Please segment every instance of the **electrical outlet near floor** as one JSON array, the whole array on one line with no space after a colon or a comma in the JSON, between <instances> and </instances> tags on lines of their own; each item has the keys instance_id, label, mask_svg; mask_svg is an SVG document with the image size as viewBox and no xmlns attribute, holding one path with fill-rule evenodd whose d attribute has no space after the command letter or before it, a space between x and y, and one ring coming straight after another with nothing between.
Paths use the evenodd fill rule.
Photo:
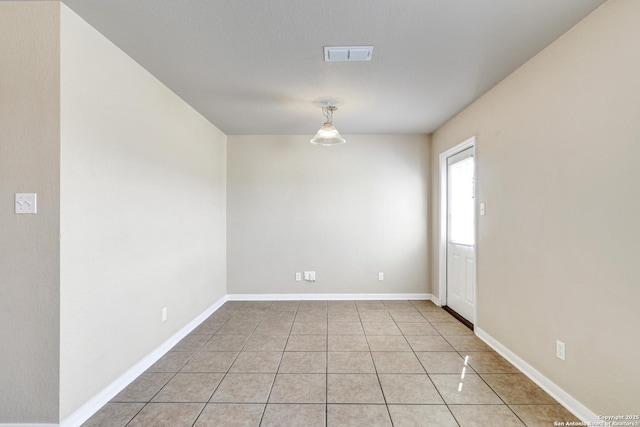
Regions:
<instances>
[{"instance_id":1,"label":"electrical outlet near floor","mask_svg":"<svg viewBox=\"0 0 640 427\"><path fill-rule=\"evenodd\" d=\"M557 340L556 343L556 353L557 357L564 361L565 359L565 343L561 341Z\"/></svg>"},{"instance_id":2,"label":"electrical outlet near floor","mask_svg":"<svg viewBox=\"0 0 640 427\"><path fill-rule=\"evenodd\" d=\"M168 311L167 307L163 307L162 310L162 322L163 322L167 321L168 315Z\"/></svg>"}]
</instances>

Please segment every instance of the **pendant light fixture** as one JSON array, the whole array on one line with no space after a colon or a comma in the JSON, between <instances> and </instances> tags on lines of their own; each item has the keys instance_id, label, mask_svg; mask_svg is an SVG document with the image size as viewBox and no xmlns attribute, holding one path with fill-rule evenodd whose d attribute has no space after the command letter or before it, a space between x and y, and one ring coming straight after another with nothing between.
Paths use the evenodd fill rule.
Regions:
<instances>
[{"instance_id":1,"label":"pendant light fixture","mask_svg":"<svg viewBox=\"0 0 640 427\"><path fill-rule=\"evenodd\" d=\"M341 136L335 127L333 126L332 121L333 112L338 108L333 105L322 106L322 111L326 118L326 121L316 134L310 141L313 144L327 146L341 144L347 142Z\"/></svg>"}]
</instances>

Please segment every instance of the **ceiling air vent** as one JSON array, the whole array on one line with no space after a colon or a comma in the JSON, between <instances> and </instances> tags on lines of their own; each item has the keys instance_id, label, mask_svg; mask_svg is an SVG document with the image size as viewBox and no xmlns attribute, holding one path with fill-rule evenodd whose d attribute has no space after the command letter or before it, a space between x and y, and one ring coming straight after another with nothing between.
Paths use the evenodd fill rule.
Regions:
<instances>
[{"instance_id":1,"label":"ceiling air vent","mask_svg":"<svg viewBox=\"0 0 640 427\"><path fill-rule=\"evenodd\" d=\"M324 61L334 62L338 61L342 62L349 61L371 61L373 46L336 46L334 47L324 47Z\"/></svg>"}]
</instances>

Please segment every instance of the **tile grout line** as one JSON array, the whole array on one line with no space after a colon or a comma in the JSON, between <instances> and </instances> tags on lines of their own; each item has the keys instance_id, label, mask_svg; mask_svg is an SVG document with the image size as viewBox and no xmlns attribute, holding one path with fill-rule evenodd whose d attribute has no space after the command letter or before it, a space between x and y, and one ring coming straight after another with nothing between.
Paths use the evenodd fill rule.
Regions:
<instances>
[{"instance_id":1,"label":"tile grout line","mask_svg":"<svg viewBox=\"0 0 640 427\"><path fill-rule=\"evenodd\" d=\"M440 391L433 381L431 375L418 356L414 347L409 344L410 347L414 355L424 370L429 380L440 397L444 405L447 409L455 422L460 426L460 424L455 416L452 412L448 404L442 395ZM433 326L433 324L438 322L432 322L424 316L424 314L418 310L420 314L424 319L438 334L433 336L439 336L448 342L442 333L438 329ZM408 341L407 337L401 329L404 338ZM411 305L415 308L415 303Z\"/></svg>"},{"instance_id":2,"label":"tile grout line","mask_svg":"<svg viewBox=\"0 0 640 427\"><path fill-rule=\"evenodd\" d=\"M498 404L458 404L461 405L472 405L476 406L489 405L498 405L507 407L512 414L520 421L526 426L526 424L513 410L504 400L497 392L494 388L490 386L482 375L476 369L472 368L477 376L498 398L502 403L502 405ZM460 357L464 359L468 355L463 355L460 350L456 349L446 336L440 335L452 346L454 350ZM451 404L447 404L447 407L454 417L458 423L457 419L451 410L450 405ZM473 334L460 334L459 336L476 336ZM464 350L465 353L469 353L474 351L468 350ZM457 319L456 319L458 323L463 324ZM488 350L487 353L491 353Z\"/></svg>"},{"instance_id":3,"label":"tile grout line","mask_svg":"<svg viewBox=\"0 0 640 427\"><path fill-rule=\"evenodd\" d=\"M438 330L438 332L443 339L448 343L454 351L455 352L464 360L465 357L460 353L460 351L455 348L452 343L448 340L446 336L444 335ZM458 425L460 425L460 422L455 415L451 409L451 406L456 404L450 404L446 402L443 397L443 401L445 401L445 404L447 408ZM433 323L445 323L443 322L432 322L427 319L427 320L433 327ZM459 320L456 319L456 322L459 323Z\"/></svg>"},{"instance_id":4,"label":"tile grout line","mask_svg":"<svg viewBox=\"0 0 640 427\"><path fill-rule=\"evenodd\" d=\"M144 408L146 406L146 402L136 413L129 421L125 423L124 427L128 426L136 417Z\"/></svg>"},{"instance_id":5,"label":"tile grout line","mask_svg":"<svg viewBox=\"0 0 640 427\"><path fill-rule=\"evenodd\" d=\"M214 388L209 397L200 411L192 423L192 427L195 425L210 402L213 396L218 389L222 383L224 379L233 365L239 354L239 351L238 354L220 380L218 384ZM233 317L233 313L214 333L207 342L196 351L197 352L204 348L209 341L211 341L218 331L224 327L229 321ZM234 309L234 314L245 304L243 303L235 311ZM188 360L178 371L178 372L185 367L188 362ZM195 353L188 359L191 360ZM246 345L246 341L243 346Z\"/></svg>"},{"instance_id":6,"label":"tile grout line","mask_svg":"<svg viewBox=\"0 0 640 427\"><path fill-rule=\"evenodd\" d=\"M369 340L365 330L364 329L364 325L362 325L365 336L369 350L370 356L372 360L374 367L376 378L378 382L383 399L386 411L392 426L394 425L391 416L386 396L383 388L381 382L377 366L374 359L372 354L371 347L369 344ZM393 319L385 306L385 312ZM358 309L358 313L360 316L360 312ZM362 318L360 318L361 322L362 324ZM384 307L384 302L383 305ZM395 325L395 320L394 323Z\"/></svg>"},{"instance_id":7,"label":"tile grout line","mask_svg":"<svg viewBox=\"0 0 640 427\"><path fill-rule=\"evenodd\" d=\"M326 325L327 327L325 343L326 347L325 348L325 416L324 423L325 427L328 427L328 383L329 369L328 364L329 342L329 305L327 301L327 312Z\"/></svg>"},{"instance_id":8,"label":"tile grout line","mask_svg":"<svg viewBox=\"0 0 640 427\"><path fill-rule=\"evenodd\" d=\"M125 422L125 427L129 425L145 408L151 404L153 400L166 386L171 380L177 376L181 371L195 355L198 352L212 339L215 334L215 331L209 338L206 342L205 342L193 352L176 372L168 372L172 374L172 375L158 390L147 402L139 402L144 404L140 410L126 423ZM207 403L205 402L204 406L196 417L192 425L195 424L196 420L199 418ZM228 318L218 330L217 328L216 332L230 320ZM167 354L171 352L171 348L170 350L161 357L167 356ZM158 403L168 403L166 402L155 402ZM219 383L214 390L219 386Z\"/></svg>"},{"instance_id":9,"label":"tile grout line","mask_svg":"<svg viewBox=\"0 0 640 427\"><path fill-rule=\"evenodd\" d=\"M263 420L266 413L267 405L269 404L269 400L275 384L284 355L293 327L294 322L295 324L295 318L297 315L299 304L294 313L294 319L287 335L287 339L286 339L278 365L266 399L258 425L258 426L262 425Z\"/></svg>"},{"instance_id":10,"label":"tile grout line","mask_svg":"<svg viewBox=\"0 0 640 427\"><path fill-rule=\"evenodd\" d=\"M442 395L441 391L438 388L433 381L431 375L415 353L415 349L411 347L416 357L419 361L425 370L427 376L439 395L450 414L454 420L458 425L460 427L460 423L453 413L449 405ZM438 332L438 336L442 337L449 345L451 345L441 333L440 331L433 327L431 320L430 322L423 314L423 317L428 324L432 327Z\"/></svg>"},{"instance_id":11,"label":"tile grout line","mask_svg":"<svg viewBox=\"0 0 640 427\"><path fill-rule=\"evenodd\" d=\"M376 371L385 402L386 408L391 422L393 427L393 419L392 419L388 403L379 377L379 374L376 366ZM405 337L404 334L398 325L395 319L389 311L385 304L385 307L387 311L387 313L391 318L394 324L398 329L402 335L401 335L407 344L409 346L408 342ZM411 348L410 345L409 348ZM426 369L425 372L426 374Z\"/></svg>"}]
</instances>

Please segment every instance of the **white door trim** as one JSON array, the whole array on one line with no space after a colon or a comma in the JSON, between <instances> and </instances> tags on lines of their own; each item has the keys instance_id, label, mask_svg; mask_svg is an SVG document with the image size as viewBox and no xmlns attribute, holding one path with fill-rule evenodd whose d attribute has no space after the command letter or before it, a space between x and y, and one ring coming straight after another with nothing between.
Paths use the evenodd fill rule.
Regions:
<instances>
[{"instance_id":1,"label":"white door trim","mask_svg":"<svg viewBox=\"0 0 640 427\"><path fill-rule=\"evenodd\" d=\"M477 150L475 135L440 154L439 159L440 195L440 215L439 238L439 293L438 298L441 306L447 305L447 297L446 293L447 279L447 158L471 147L474 147L475 155L477 159ZM475 241L476 263L476 273L477 273L477 241L478 233L477 222L477 210L476 208L475 223L475 229L476 237ZM474 322L477 322L477 302L476 303L474 310ZM474 172L476 180L476 197L477 195L477 160ZM474 292L477 298L477 274L476 275L476 282Z\"/></svg>"}]
</instances>

